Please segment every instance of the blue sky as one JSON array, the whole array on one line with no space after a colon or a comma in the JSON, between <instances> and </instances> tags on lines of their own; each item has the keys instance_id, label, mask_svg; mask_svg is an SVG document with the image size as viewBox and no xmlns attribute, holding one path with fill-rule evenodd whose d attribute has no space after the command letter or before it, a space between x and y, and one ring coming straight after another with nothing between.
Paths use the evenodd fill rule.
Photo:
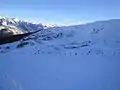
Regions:
<instances>
[{"instance_id":1,"label":"blue sky","mask_svg":"<svg viewBox=\"0 0 120 90\"><path fill-rule=\"evenodd\" d=\"M44 23L49 23L66 24L72 24L83 23L96 21L101 20L116 19L120 19L120 10L119 12L120 6L120 1L118 0L18 0L2 0L4 1L0 1L0 14L1 16L16 17L21 19L25 19L33 21L33 20L38 21L40 21Z\"/></svg>"}]
</instances>

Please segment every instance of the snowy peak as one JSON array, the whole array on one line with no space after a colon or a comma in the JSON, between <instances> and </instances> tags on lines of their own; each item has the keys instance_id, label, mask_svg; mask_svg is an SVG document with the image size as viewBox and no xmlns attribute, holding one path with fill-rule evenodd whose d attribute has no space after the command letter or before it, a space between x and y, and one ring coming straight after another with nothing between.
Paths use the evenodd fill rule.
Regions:
<instances>
[{"instance_id":1,"label":"snowy peak","mask_svg":"<svg viewBox=\"0 0 120 90\"><path fill-rule=\"evenodd\" d=\"M30 31L39 30L43 29L43 25L39 23L37 24L35 24L31 22L29 22L15 18L14 18L0 17L0 26L15 26L22 29L26 31Z\"/></svg>"},{"instance_id":2,"label":"snowy peak","mask_svg":"<svg viewBox=\"0 0 120 90\"><path fill-rule=\"evenodd\" d=\"M3 25L7 26L8 25L14 25L19 23L21 21L15 18L10 18L4 17L0 17L0 24Z\"/></svg>"}]
</instances>

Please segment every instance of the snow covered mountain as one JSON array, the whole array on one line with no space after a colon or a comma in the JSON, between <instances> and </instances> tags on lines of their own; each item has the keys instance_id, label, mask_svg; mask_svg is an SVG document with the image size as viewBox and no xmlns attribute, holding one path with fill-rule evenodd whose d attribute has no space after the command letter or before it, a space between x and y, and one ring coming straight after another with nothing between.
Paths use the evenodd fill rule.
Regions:
<instances>
[{"instance_id":1,"label":"snow covered mountain","mask_svg":"<svg viewBox=\"0 0 120 90\"><path fill-rule=\"evenodd\" d=\"M53 27L45 28L39 32L26 38L21 41L3 45L0 45L0 81L1 82L0 87L1 89L6 90L12 89L13 90L116 90L114 89L119 90L120 89L119 84L120 86L120 20L118 19L112 19L114 20L103 21L99 21L82 25L65 26L59 27ZM35 28L31 30L36 30L37 26Z\"/></svg>"},{"instance_id":2,"label":"snow covered mountain","mask_svg":"<svg viewBox=\"0 0 120 90\"><path fill-rule=\"evenodd\" d=\"M44 48L48 48L44 50L46 51L44 52L48 52L50 48L54 49L56 48L63 51L64 50L70 51L70 50L74 51L74 49L76 53L81 53L80 55L87 53L92 53L96 54L97 53L101 54L106 53L108 54L110 51L108 50L112 50L112 53L118 52L116 53L119 53L120 51L119 52L120 39L119 41L120 35L120 31L119 33L120 27L120 20L110 20L106 21L100 21L92 23L81 25L69 26L55 27L51 27L46 29L40 30L42 31L34 35L28 37L32 43L38 44L40 43L39 49L42 45L45 47ZM84 50L82 52L78 52L82 50L83 48ZM42 48L40 49L43 49L43 47ZM53 51L54 52L57 50ZM36 30L35 28L34 30ZM44 43L44 45L43 44Z\"/></svg>"},{"instance_id":3,"label":"snow covered mountain","mask_svg":"<svg viewBox=\"0 0 120 90\"><path fill-rule=\"evenodd\" d=\"M28 31L41 30L43 29L43 25L39 23L40 24L35 24L31 22L29 22L15 18L14 18L0 17L0 26L13 26L22 30L25 32Z\"/></svg>"}]
</instances>

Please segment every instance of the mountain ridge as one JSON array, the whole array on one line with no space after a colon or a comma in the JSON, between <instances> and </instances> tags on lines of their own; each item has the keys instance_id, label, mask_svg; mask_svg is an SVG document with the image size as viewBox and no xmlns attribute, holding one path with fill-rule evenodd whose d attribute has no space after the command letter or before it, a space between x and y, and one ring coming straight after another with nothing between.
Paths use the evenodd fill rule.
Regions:
<instances>
[{"instance_id":1,"label":"mountain ridge","mask_svg":"<svg viewBox=\"0 0 120 90\"><path fill-rule=\"evenodd\" d=\"M119 41L120 35L120 20L118 19L111 19L113 20L103 21L97 21L97 22L80 25L66 26L61 26L45 28L43 26L43 29L39 32L33 35L28 36L26 40L20 43L29 42L27 43L31 42L35 44L38 44L38 47L43 45L45 51L46 52L50 49L51 51L51 48L55 50L52 51L60 50L64 51L65 50L69 51L78 49L77 53L79 50L83 49L82 53L83 52L93 52L91 53L99 52L99 53L112 51L112 52L117 50L117 52L119 51L120 39ZM45 49L46 47L48 50ZM36 31L36 29L33 30ZM42 47L41 49L43 49Z\"/></svg>"}]
</instances>

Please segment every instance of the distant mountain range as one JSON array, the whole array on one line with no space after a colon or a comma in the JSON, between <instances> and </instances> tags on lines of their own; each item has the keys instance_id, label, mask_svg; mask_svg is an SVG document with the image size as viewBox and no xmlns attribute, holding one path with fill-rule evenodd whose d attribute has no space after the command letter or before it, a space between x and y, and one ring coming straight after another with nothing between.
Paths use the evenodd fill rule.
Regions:
<instances>
[{"instance_id":1,"label":"distant mountain range","mask_svg":"<svg viewBox=\"0 0 120 90\"><path fill-rule=\"evenodd\" d=\"M2 28L6 27L10 29L11 28L15 29L12 31L16 30L20 31L18 32L19 34L21 30L23 32L36 31L34 30L39 30L43 29L43 25L41 24L35 24L31 22L26 22L28 21L21 20L14 18L0 17L0 28Z\"/></svg>"}]
</instances>

